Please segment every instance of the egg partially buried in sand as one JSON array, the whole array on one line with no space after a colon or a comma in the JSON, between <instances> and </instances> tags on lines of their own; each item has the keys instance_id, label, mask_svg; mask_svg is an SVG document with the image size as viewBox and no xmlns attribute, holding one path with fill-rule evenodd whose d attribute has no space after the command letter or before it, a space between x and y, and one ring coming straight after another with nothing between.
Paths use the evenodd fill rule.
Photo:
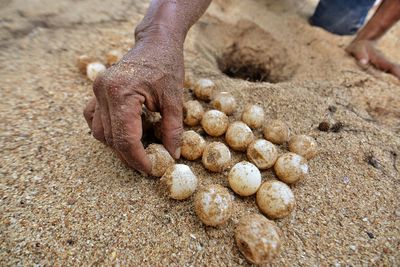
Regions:
<instances>
[{"instance_id":1,"label":"egg partially buried in sand","mask_svg":"<svg viewBox=\"0 0 400 267\"><path fill-rule=\"evenodd\" d=\"M157 144L150 144L145 150L148 157L152 165L151 175L156 177L160 177L164 175L166 169L175 163L174 159L172 157L163 145Z\"/></svg>"},{"instance_id":2,"label":"egg partially buried in sand","mask_svg":"<svg viewBox=\"0 0 400 267\"><path fill-rule=\"evenodd\" d=\"M247 151L247 156L249 160L257 166L260 170L264 170L272 167L275 163L278 157L278 153L277 149L274 144L264 139L259 139L254 141L248 146Z\"/></svg>"},{"instance_id":3,"label":"egg partially buried in sand","mask_svg":"<svg viewBox=\"0 0 400 267\"><path fill-rule=\"evenodd\" d=\"M205 168L213 172L222 172L228 167L231 160L231 154L228 147L224 144L220 142L212 142L205 147L202 158L202 162Z\"/></svg>"},{"instance_id":4,"label":"egg partially buried in sand","mask_svg":"<svg viewBox=\"0 0 400 267\"><path fill-rule=\"evenodd\" d=\"M201 125L202 127L208 135L216 137L223 135L226 131L227 130L229 121L227 115L220 111L216 110L210 110L206 112L205 112L201 121Z\"/></svg>"},{"instance_id":5,"label":"egg partially buried in sand","mask_svg":"<svg viewBox=\"0 0 400 267\"><path fill-rule=\"evenodd\" d=\"M189 166L182 164L176 164L169 167L164 174L160 180L167 188L168 196L171 198L178 200L183 200L191 196L195 192L198 182L196 175L194 175Z\"/></svg>"},{"instance_id":6,"label":"egg partially buried in sand","mask_svg":"<svg viewBox=\"0 0 400 267\"><path fill-rule=\"evenodd\" d=\"M247 148L250 143L254 140L254 136L253 133L249 127L244 123L240 121L235 121L237 122L234 122L229 125L225 135L225 139L227 143L233 150L240 151L246 151Z\"/></svg>"},{"instance_id":7,"label":"egg partially buried in sand","mask_svg":"<svg viewBox=\"0 0 400 267\"><path fill-rule=\"evenodd\" d=\"M315 157L317 154L317 144L315 140L315 139L310 136L304 135L298 135L291 137L289 140L288 147L290 151L299 155L302 156L307 159L311 159Z\"/></svg>"},{"instance_id":8,"label":"egg partially buried in sand","mask_svg":"<svg viewBox=\"0 0 400 267\"><path fill-rule=\"evenodd\" d=\"M258 206L263 213L268 217L273 219L277 219L282 218L287 216L291 213L295 206L295 198L293 193L291 189L284 183L277 180L270 180L263 183L257 192L256 201Z\"/></svg>"},{"instance_id":9,"label":"egg partially buried in sand","mask_svg":"<svg viewBox=\"0 0 400 267\"><path fill-rule=\"evenodd\" d=\"M217 226L225 223L229 219L231 215L232 203L232 198L227 188L216 184L212 184L202 189L196 194L194 203L195 205L195 211L198 216L204 224L211 226Z\"/></svg>"},{"instance_id":10,"label":"egg partially buried in sand","mask_svg":"<svg viewBox=\"0 0 400 267\"><path fill-rule=\"evenodd\" d=\"M305 158L292 152L288 152L280 156L274 165L274 169L276 174L280 180L288 184L294 183L305 177L308 173L308 166L307 162Z\"/></svg>"},{"instance_id":11,"label":"egg partially buried in sand","mask_svg":"<svg viewBox=\"0 0 400 267\"><path fill-rule=\"evenodd\" d=\"M245 256L248 261L255 264L262 264L269 263L279 254L281 246L281 231L273 221L269 220L262 215L252 213L254 214L245 215L241 217L235 231L235 240L240 252Z\"/></svg>"},{"instance_id":12,"label":"egg partially buried in sand","mask_svg":"<svg viewBox=\"0 0 400 267\"><path fill-rule=\"evenodd\" d=\"M188 130L190 131L185 131L182 136L181 155L182 156L186 159L190 160L194 160L199 159L202 155L206 145L204 138L194 131L192 130Z\"/></svg>"}]
</instances>

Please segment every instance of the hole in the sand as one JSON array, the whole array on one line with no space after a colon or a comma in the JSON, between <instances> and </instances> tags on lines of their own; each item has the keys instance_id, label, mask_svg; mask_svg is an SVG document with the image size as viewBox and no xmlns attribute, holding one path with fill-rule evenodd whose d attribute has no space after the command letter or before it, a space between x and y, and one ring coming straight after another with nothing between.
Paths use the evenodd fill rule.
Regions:
<instances>
[{"instance_id":1,"label":"hole in the sand","mask_svg":"<svg viewBox=\"0 0 400 267\"><path fill-rule=\"evenodd\" d=\"M276 82L274 81L270 81L269 76L269 71L259 65L250 63L251 64L240 62L231 62L231 64L227 64L225 60L227 57L221 59L219 63L219 67L222 72L228 76L233 78L237 78L253 82Z\"/></svg>"},{"instance_id":2,"label":"hole in the sand","mask_svg":"<svg viewBox=\"0 0 400 267\"><path fill-rule=\"evenodd\" d=\"M266 51L259 51L252 49L240 48L240 45L234 44L217 60L219 69L223 73L232 78L237 78L252 82L266 82L275 83L282 82L288 79L291 75L285 68L285 64L281 62L277 62L270 58L265 56Z\"/></svg>"},{"instance_id":3,"label":"hole in the sand","mask_svg":"<svg viewBox=\"0 0 400 267\"><path fill-rule=\"evenodd\" d=\"M275 39L273 35L263 29L258 25L253 22L246 20L241 20L233 25L225 23L214 18L212 22L198 26L201 34L199 36L204 37L198 40L198 44L202 44L206 40L205 48L214 50L212 54L215 56L216 64L219 70L229 77L241 79L253 82L265 82L276 83L289 80L294 74L297 68L297 64L293 61L290 52L285 48L285 44ZM213 36L219 36L214 38L209 38Z\"/></svg>"},{"instance_id":4,"label":"hole in the sand","mask_svg":"<svg viewBox=\"0 0 400 267\"><path fill-rule=\"evenodd\" d=\"M160 142L162 138L161 123L161 115L157 112L152 112L148 110L146 109L148 108L143 108L142 117L142 127L143 133L141 141L145 147L153 143L158 143Z\"/></svg>"}]
</instances>

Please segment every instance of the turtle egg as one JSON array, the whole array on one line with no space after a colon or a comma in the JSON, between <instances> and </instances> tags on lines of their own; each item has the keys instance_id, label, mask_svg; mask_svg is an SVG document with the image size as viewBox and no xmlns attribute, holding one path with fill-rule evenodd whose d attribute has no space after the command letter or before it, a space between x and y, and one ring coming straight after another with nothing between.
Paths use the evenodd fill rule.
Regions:
<instances>
[{"instance_id":1,"label":"turtle egg","mask_svg":"<svg viewBox=\"0 0 400 267\"><path fill-rule=\"evenodd\" d=\"M250 128L255 129L259 128L263 125L264 121L264 111L262 107L257 105L247 105L244 110L242 114L242 121L246 123Z\"/></svg>"},{"instance_id":2,"label":"turtle egg","mask_svg":"<svg viewBox=\"0 0 400 267\"><path fill-rule=\"evenodd\" d=\"M235 230L235 240L240 252L244 255L247 260L255 264L262 264L269 263L279 254L281 245L281 231L273 221L269 220L262 215L253 213L253 214L246 215L240 218L239 222Z\"/></svg>"},{"instance_id":3,"label":"turtle egg","mask_svg":"<svg viewBox=\"0 0 400 267\"><path fill-rule=\"evenodd\" d=\"M216 110L210 110L206 112L205 112L201 121L201 124L206 133L211 136L217 137L223 135L226 131L228 127L228 122L229 124L228 118L223 112Z\"/></svg>"},{"instance_id":4,"label":"turtle egg","mask_svg":"<svg viewBox=\"0 0 400 267\"><path fill-rule=\"evenodd\" d=\"M203 153L206 143L202 136L201 136L193 130L188 130L190 131L185 131L182 136L181 155L185 158L189 160L195 160L201 157Z\"/></svg>"},{"instance_id":5,"label":"turtle egg","mask_svg":"<svg viewBox=\"0 0 400 267\"><path fill-rule=\"evenodd\" d=\"M86 74L87 66L89 63L93 62L93 59L87 55L82 55L77 58L77 65L79 70L82 74Z\"/></svg>"},{"instance_id":6,"label":"turtle egg","mask_svg":"<svg viewBox=\"0 0 400 267\"><path fill-rule=\"evenodd\" d=\"M204 112L204 110L202 106L199 101L194 100L186 101L183 105L183 122L189 126L195 126L199 124L203 116Z\"/></svg>"},{"instance_id":7,"label":"turtle egg","mask_svg":"<svg viewBox=\"0 0 400 267\"><path fill-rule=\"evenodd\" d=\"M182 200L187 198L191 196L195 192L198 182L198 180L191 170L189 166L182 164L176 164L169 167L164 174L160 180L167 188L167 190L169 197L178 200Z\"/></svg>"},{"instance_id":8,"label":"turtle egg","mask_svg":"<svg viewBox=\"0 0 400 267\"><path fill-rule=\"evenodd\" d=\"M268 217L274 219L279 219L287 216L291 213L295 206L295 198L293 193L291 189L284 183L277 180L270 180L263 183L257 192L256 199L257 204L260 210Z\"/></svg>"},{"instance_id":9,"label":"turtle egg","mask_svg":"<svg viewBox=\"0 0 400 267\"><path fill-rule=\"evenodd\" d=\"M164 146L159 144L150 144L146 149L146 153L152 165L151 175L156 177L160 177L163 176L167 168L174 164L175 162L174 160Z\"/></svg>"},{"instance_id":10,"label":"turtle egg","mask_svg":"<svg viewBox=\"0 0 400 267\"><path fill-rule=\"evenodd\" d=\"M86 73L88 78L92 81L94 81L98 75L102 72L106 70L106 68L102 63L98 62L92 62L94 63L89 63L86 68Z\"/></svg>"},{"instance_id":11,"label":"turtle egg","mask_svg":"<svg viewBox=\"0 0 400 267\"><path fill-rule=\"evenodd\" d=\"M289 140L288 147L290 151L297 154L302 156L307 159L311 159L316 156L317 152L317 144L315 140L315 139L310 136L304 135L298 135L291 137Z\"/></svg>"},{"instance_id":12,"label":"turtle egg","mask_svg":"<svg viewBox=\"0 0 400 267\"><path fill-rule=\"evenodd\" d=\"M259 139L254 141L248 146L247 151L247 156L249 160L257 166L260 170L264 170L272 167L275 163L278 157L278 153L277 149L274 144L264 139Z\"/></svg>"},{"instance_id":13,"label":"turtle egg","mask_svg":"<svg viewBox=\"0 0 400 267\"><path fill-rule=\"evenodd\" d=\"M212 142L205 147L202 158L202 162L205 168L213 172L221 172L225 170L228 166L231 160L231 154L228 147L224 144L220 142Z\"/></svg>"},{"instance_id":14,"label":"turtle egg","mask_svg":"<svg viewBox=\"0 0 400 267\"><path fill-rule=\"evenodd\" d=\"M212 80L208 79L199 79L194 86L194 92L197 98L206 101L210 101L213 95L216 88L216 86Z\"/></svg>"},{"instance_id":15,"label":"turtle egg","mask_svg":"<svg viewBox=\"0 0 400 267\"><path fill-rule=\"evenodd\" d=\"M274 168L276 174L280 180L288 184L292 184L305 177L308 173L308 166L307 162L305 158L292 152L288 152L280 156L275 163Z\"/></svg>"},{"instance_id":16,"label":"turtle egg","mask_svg":"<svg viewBox=\"0 0 400 267\"><path fill-rule=\"evenodd\" d=\"M209 226L217 226L225 223L229 219L231 215L232 205L232 198L227 188L220 185L212 184L202 189L196 194L194 203L195 207L195 211L197 215L203 223Z\"/></svg>"},{"instance_id":17,"label":"turtle egg","mask_svg":"<svg viewBox=\"0 0 400 267\"><path fill-rule=\"evenodd\" d=\"M192 87L193 82L191 76L186 75L184 81L183 87L187 89L189 88L193 88Z\"/></svg>"},{"instance_id":18,"label":"turtle egg","mask_svg":"<svg viewBox=\"0 0 400 267\"><path fill-rule=\"evenodd\" d=\"M230 171L228 175L228 180L230 186L234 192L241 196L249 196L257 192L261 184L261 174L257 167L249 162L243 161L234 165Z\"/></svg>"},{"instance_id":19,"label":"turtle egg","mask_svg":"<svg viewBox=\"0 0 400 267\"><path fill-rule=\"evenodd\" d=\"M232 94L231 94L228 92L221 92L216 95L215 96L212 102L212 106L216 109L219 110L228 115L232 114L236 109L237 106L236 101Z\"/></svg>"},{"instance_id":20,"label":"turtle egg","mask_svg":"<svg viewBox=\"0 0 400 267\"><path fill-rule=\"evenodd\" d=\"M116 63L123 57L123 53L121 51L117 50L112 50L108 52L107 51L106 58L107 64L110 66Z\"/></svg>"},{"instance_id":21,"label":"turtle egg","mask_svg":"<svg viewBox=\"0 0 400 267\"><path fill-rule=\"evenodd\" d=\"M249 144L253 141L254 137L253 133L249 127L244 123L240 121L238 121L230 124L227 130L225 135L225 139L227 143L233 150L240 151L246 151L247 148Z\"/></svg>"},{"instance_id":22,"label":"turtle egg","mask_svg":"<svg viewBox=\"0 0 400 267\"><path fill-rule=\"evenodd\" d=\"M287 125L283 122L279 120L275 120L268 122L263 131L265 139L275 144L282 144L288 141L289 137L290 131Z\"/></svg>"}]
</instances>

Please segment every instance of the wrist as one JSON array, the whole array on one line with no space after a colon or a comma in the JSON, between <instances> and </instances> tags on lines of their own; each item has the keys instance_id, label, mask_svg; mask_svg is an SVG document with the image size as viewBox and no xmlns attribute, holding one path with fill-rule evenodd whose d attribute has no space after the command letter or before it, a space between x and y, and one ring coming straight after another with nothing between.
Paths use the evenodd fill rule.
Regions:
<instances>
[{"instance_id":1,"label":"wrist","mask_svg":"<svg viewBox=\"0 0 400 267\"><path fill-rule=\"evenodd\" d=\"M148 40L157 41L166 41L170 40L179 45L183 46L186 35L190 27L178 7L177 1L161 0L152 1L148 12L141 22L137 27L135 31L135 37L136 41Z\"/></svg>"},{"instance_id":2,"label":"wrist","mask_svg":"<svg viewBox=\"0 0 400 267\"><path fill-rule=\"evenodd\" d=\"M370 27L362 29L357 35L355 38L355 41L370 41L374 42L378 40L381 36L383 31L382 27L379 25L371 25Z\"/></svg>"},{"instance_id":3,"label":"wrist","mask_svg":"<svg viewBox=\"0 0 400 267\"><path fill-rule=\"evenodd\" d=\"M387 30L395 23L400 19L400 0L384 0L377 10L374 15L357 35L356 40L377 41L380 37L384 35Z\"/></svg>"},{"instance_id":4,"label":"wrist","mask_svg":"<svg viewBox=\"0 0 400 267\"><path fill-rule=\"evenodd\" d=\"M154 23L150 25L145 25L144 26L142 22L135 30L135 43L168 43L179 47L183 47L184 41L186 36L186 32L180 30L170 26L164 24L158 23Z\"/></svg>"}]
</instances>

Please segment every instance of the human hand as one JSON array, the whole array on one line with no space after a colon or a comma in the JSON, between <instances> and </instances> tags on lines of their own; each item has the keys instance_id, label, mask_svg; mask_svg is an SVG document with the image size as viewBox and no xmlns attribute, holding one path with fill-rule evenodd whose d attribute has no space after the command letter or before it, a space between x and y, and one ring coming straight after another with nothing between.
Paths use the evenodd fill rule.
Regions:
<instances>
[{"instance_id":1,"label":"human hand","mask_svg":"<svg viewBox=\"0 0 400 267\"><path fill-rule=\"evenodd\" d=\"M143 103L148 110L162 113L162 142L171 155L176 159L180 157L180 145L183 128L182 123L182 91L184 75L183 50L182 44L176 42L171 38L163 38L157 35L140 38L133 49L128 52L120 61L105 71L94 81L93 90L96 98L90 101L84 111L85 118L95 138L111 147L127 165L141 172L150 173L151 169L151 164L145 153L141 140L142 134L142 124L141 117Z\"/></svg>"},{"instance_id":2,"label":"human hand","mask_svg":"<svg viewBox=\"0 0 400 267\"><path fill-rule=\"evenodd\" d=\"M394 63L386 59L382 53L375 48L375 42L370 40L359 40L355 39L346 49L346 52L353 56L358 61L359 65L366 68L369 64L380 70L385 72L390 73L399 79L400 79L400 65Z\"/></svg>"}]
</instances>

